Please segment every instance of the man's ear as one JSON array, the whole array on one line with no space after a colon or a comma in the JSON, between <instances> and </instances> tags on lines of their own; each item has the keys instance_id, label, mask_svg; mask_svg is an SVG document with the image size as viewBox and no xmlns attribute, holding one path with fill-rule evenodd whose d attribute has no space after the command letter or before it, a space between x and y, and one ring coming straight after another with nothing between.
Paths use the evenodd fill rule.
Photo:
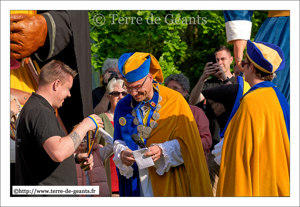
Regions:
<instances>
[{"instance_id":1,"label":"man's ear","mask_svg":"<svg viewBox=\"0 0 300 207\"><path fill-rule=\"evenodd\" d=\"M253 64L251 62L250 65L250 70L252 74L255 72L255 69Z\"/></svg>"},{"instance_id":2,"label":"man's ear","mask_svg":"<svg viewBox=\"0 0 300 207\"><path fill-rule=\"evenodd\" d=\"M233 56L231 56L230 59L230 63L234 62L233 61Z\"/></svg>"},{"instance_id":3,"label":"man's ear","mask_svg":"<svg viewBox=\"0 0 300 207\"><path fill-rule=\"evenodd\" d=\"M153 81L153 76L150 72L148 75L148 79L149 78L152 83Z\"/></svg>"},{"instance_id":4,"label":"man's ear","mask_svg":"<svg viewBox=\"0 0 300 207\"><path fill-rule=\"evenodd\" d=\"M58 78L57 80L53 82L53 90L56 91L61 84L61 82Z\"/></svg>"}]
</instances>

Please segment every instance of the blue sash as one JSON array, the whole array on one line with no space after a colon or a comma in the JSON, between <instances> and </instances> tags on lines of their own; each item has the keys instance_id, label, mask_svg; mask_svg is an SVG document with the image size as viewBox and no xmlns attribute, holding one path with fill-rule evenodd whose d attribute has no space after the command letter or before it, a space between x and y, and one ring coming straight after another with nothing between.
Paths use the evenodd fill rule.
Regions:
<instances>
[{"instance_id":1,"label":"blue sash","mask_svg":"<svg viewBox=\"0 0 300 207\"><path fill-rule=\"evenodd\" d=\"M231 113L223 130L219 132L219 136L222 138L223 138L228 125L232 118L235 114L239 107L240 103L240 99L243 95L244 85L244 81L242 77L240 76L238 76L237 79L238 86L238 90L234 105L232 109Z\"/></svg>"}]
</instances>

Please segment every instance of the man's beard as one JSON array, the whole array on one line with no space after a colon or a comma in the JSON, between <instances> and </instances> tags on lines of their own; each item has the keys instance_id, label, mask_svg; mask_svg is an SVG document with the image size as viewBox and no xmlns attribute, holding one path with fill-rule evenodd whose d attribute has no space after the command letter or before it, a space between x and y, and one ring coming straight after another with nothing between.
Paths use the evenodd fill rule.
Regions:
<instances>
[{"instance_id":1,"label":"man's beard","mask_svg":"<svg viewBox=\"0 0 300 207\"><path fill-rule=\"evenodd\" d=\"M137 101L135 97L134 95L134 99L138 102L145 101L147 101L147 96L146 98L147 92L148 91L143 91L145 92L137 92L139 93L135 96L142 96L144 97L139 97Z\"/></svg>"}]
</instances>

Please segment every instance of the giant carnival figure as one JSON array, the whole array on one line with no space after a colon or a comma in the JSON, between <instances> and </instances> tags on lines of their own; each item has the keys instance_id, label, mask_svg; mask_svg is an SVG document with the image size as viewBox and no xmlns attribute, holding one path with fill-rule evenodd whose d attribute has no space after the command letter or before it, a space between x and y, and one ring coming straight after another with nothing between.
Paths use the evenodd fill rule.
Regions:
<instances>
[{"instance_id":1,"label":"giant carnival figure","mask_svg":"<svg viewBox=\"0 0 300 207\"><path fill-rule=\"evenodd\" d=\"M268 12L268 18L264 22L260 28L254 39L254 42L261 41L277 45L283 50L285 58L285 69L278 72L277 77L272 81L283 94L290 104L290 11L280 10L273 10ZM229 11L224 11L224 15L226 28L227 42L234 44L234 54L236 63L242 72L241 62L243 58L243 52L246 46L247 40L250 39L252 23L251 18L253 14L253 11L243 10L231 11L227 10Z\"/></svg>"}]
</instances>

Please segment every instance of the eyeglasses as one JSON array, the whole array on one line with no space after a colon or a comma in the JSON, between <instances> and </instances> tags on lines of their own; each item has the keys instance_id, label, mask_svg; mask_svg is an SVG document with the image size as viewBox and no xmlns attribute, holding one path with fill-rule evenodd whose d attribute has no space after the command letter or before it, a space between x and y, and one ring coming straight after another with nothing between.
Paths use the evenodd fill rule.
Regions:
<instances>
[{"instance_id":1,"label":"eyeglasses","mask_svg":"<svg viewBox=\"0 0 300 207\"><path fill-rule=\"evenodd\" d=\"M148 73L144 81L140 86L130 87L126 86L124 82L124 84L126 87L128 92L135 91L136 92L141 88L142 88L146 81L148 76Z\"/></svg>"},{"instance_id":2,"label":"eyeglasses","mask_svg":"<svg viewBox=\"0 0 300 207\"><path fill-rule=\"evenodd\" d=\"M121 94L123 95L121 96L126 96L127 94L128 93L124 91L122 92L114 91L108 94L113 96L116 97L117 97Z\"/></svg>"},{"instance_id":3,"label":"eyeglasses","mask_svg":"<svg viewBox=\"0 0 300 207\"><path fill-rule=\"evenodd\" d=\"M174 86L176 87L167 87L176 91L178 91L180 89L182 89L182 87L178 87Z\"/></svg>"}]
</instances>

